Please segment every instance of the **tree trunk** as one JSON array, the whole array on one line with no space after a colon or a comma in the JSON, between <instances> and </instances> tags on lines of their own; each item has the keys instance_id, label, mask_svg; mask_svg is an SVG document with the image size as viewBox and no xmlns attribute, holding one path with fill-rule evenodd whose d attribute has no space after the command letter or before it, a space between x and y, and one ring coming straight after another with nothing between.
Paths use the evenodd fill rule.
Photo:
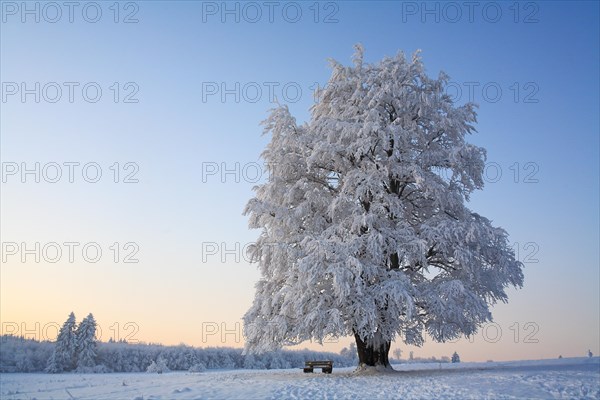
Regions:
<instances>
[{"instance_id":1,"label":"tree trunk","mask_svg":"<svg viewBox=\"0 0 600 400\"><path fill-rule=\"evenodd\" d=\"M367 341L363 341L357 333L355 337L359 359L359 366L376 366L388 368L391 368L389 361L388 354L390 349L391 343L390 341L384 341L380 344L376 345Z\"/></svg>"}]
</instances>

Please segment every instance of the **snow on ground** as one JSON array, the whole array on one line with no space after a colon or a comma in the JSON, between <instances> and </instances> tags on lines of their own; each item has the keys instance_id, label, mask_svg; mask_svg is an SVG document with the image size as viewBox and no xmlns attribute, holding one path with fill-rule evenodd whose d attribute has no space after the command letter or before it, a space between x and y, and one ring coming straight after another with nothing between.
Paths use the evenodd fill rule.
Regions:
<instances>
[{"instance_id":1,"label":"snow on ground","mask_svg":"<svg viewBox=\"0 0 600 400\"><path fill-rule=\"evenodd\" d=\"M428 363L424 364L401 364L393 366L397 371L385 373L363 372L357 375L352 368L334 368L333 374L312 373L307 375L300 370L247 370L209 371L201 373L176 372L163 374L133 373L98 374L0 374L0 399L7 399L245 399L391 399L395 398L410 399L434 398L439 399L483 399L488 398L511 399L600 399L600 359L595 357L529 361L447 364Z\"/></svg>"}]
</instances>

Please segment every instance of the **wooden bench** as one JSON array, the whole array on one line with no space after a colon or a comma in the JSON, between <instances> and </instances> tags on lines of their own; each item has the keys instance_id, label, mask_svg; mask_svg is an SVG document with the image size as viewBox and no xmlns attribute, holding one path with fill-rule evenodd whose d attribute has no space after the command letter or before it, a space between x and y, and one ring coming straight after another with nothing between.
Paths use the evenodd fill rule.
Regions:
<instances>
[{"instance_id":1,"label":"wooden bench","mask_svg":"<svg viewBox=\"0 0 600 400\"><path fill-rule=\"evenodd\" d=\"M321 368L322 372L325 373L332 373L333 365L333 361L305 361L304 373L312 373L314 370L314 368Z\"/></svg>"}]
</instances>

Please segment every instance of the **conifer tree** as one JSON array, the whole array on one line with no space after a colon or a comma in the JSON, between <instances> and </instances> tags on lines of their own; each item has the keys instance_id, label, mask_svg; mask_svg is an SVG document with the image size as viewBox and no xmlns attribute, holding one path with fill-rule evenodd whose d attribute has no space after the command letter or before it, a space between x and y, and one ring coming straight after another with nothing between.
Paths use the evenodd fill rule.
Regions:
<instances>
[{"instance_id":1,"label":"conifer tree","mask_svg":"<svg viewBox=\"0 0 600 400\"><path fill-rule=\"evenodd\" d=\"M60 330L55 344L55 348L48 362L46 371L52 373L57 373L74 370L76 361L76 350L77 344L75 330L76 332L76 321L74 313L72 311Z\"/></svg>"},{"instance_id":2,"label":"conifer tree","mask_svg":"<svg viewBox=\"0 0 600 400\"><path fill-rule=\"evenodd\" d=\"M77 360L77 370L81 372L90 372L96 364L97 346L95 335L96 335L96 322L91 312L79 325L76 331L76 340L77 348L76 346Z\"/></svg>"}]
</instances>

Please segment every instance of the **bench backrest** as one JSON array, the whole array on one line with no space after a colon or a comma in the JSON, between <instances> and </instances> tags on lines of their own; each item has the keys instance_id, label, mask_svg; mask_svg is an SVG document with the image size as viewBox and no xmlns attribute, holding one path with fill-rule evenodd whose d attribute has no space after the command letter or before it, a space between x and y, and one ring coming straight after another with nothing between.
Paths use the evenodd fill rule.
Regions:
<instances>
[{"instance_id":1,"label":"bench backrest","mask_svg":"<svg viewBox=\"0 0 600 400\"><path fill-rule=\"evenodd\" d=\"M307 361L306 360L305 365L310 366L320 366L318 365L327 366L331 366L333 365L333 361Z\"/></svg>"}]
</instances>

